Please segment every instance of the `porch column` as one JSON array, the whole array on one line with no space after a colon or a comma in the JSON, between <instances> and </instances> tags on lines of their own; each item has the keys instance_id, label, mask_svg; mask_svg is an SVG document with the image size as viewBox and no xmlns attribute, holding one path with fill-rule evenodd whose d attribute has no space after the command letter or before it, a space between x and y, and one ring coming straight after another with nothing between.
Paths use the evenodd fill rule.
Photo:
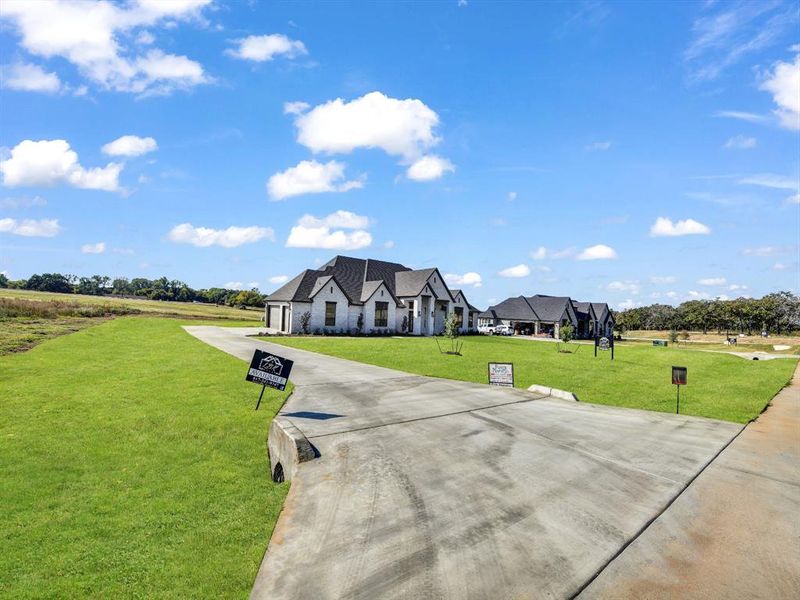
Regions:
<instances>
[{"instance_id":1,"label":"porch column","mask_svg":"<svg viewBox=\"0 0 800 600\"><path fill-rule=\"evenodd\" d=\"M540 332L539 327L539 321L536 321L534 324L534 333L535 335L539 335Z\"/></svg>"}]
</instances>

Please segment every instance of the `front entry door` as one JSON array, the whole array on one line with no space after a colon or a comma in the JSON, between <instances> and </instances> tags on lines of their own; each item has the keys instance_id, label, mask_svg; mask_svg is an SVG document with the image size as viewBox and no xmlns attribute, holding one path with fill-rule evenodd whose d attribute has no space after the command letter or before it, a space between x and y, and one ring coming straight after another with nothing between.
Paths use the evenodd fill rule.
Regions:
<instances>
[{"instance_id":1,"label":"front entry door","mask_svg":"<svg viewBox=\"0 0 800 600\"><path fill-rule=\"evenodd\" d=\"M414 311L413 309L408 311L408 315L407 332L409 333L413 333L414 325Z\"/></svg>"}]
</instances>

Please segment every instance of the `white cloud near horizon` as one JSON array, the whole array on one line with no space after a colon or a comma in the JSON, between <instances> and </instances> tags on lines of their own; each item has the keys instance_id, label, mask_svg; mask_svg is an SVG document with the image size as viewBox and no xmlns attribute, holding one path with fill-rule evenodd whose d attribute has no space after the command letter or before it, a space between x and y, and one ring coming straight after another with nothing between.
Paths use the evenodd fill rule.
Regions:
<instances>
[{"instance_id":1,"label":"white cloud near horizon","mask_svg":"<svg viewBox=\"0 0 800 600\"><path fill-rule=\"evenodd\" d=\"M346 181L344 172L346 165L341 162L333 160L326 163L321 163L314 160L302 161L295 166L274 174L269 179L267 183L267 191L271 200L278 201L294 196L306 194L334 192L343 192L363 187L367 175L362 175L358 179Z\"/></svg>"},{"instance_id":2,"label":"white cloud near horizon","mask_svg":"<svg viewBox=\"0 0 800 600\"><path fill-rule=\"evenodd\" d=\"M517 265L503 269L498 272L498 276L506 278L520 278L528 276L531 272L527 264L522 263Z\"/></svg>"},{"instance_id":3,"label":"white cloud near horizon","mask_svg":"<svg viewBox=\"0 0 800 600\"><path fill-rule=\"evenodd\" d=\"M615 250L609 246L602 244L599 244L586 248L577 255L576 259L585 261L588 260L604 260L615 259L617 258L617 254Z\"/></svg>"},{"instance_id":4,"label":"white cloud near horizon","mask_svg":"<svg viewBox=\"0 0 800 600\"><path fill-rule=\"evenodd\" d=\"M770 92L777 107L773 112L777 117L782 127L792 130L800 130L800 54L797 54L792 63L779 61L774 64L771 72L767 73L759 89Z\"/></svg>"},{"instance_id":5,"label":"white cloud near horizon","mask_svg":"<svg viewBox=\"0 0 800 600\"><path fill-rule=\"evenodd\" d=\"M722 277L714 277L710 278L704 278L697 281L698 285L709 286L721 286L726 284L727 282L726 278Z\"/></svg>"},{"instance_id":6,"label":"white cloud near horizon","mask_svg":"<svg viewBox=\"0 0 800 600\"><path fill-rule=\"evenodd\" d=\"M472 286L477 288L482 286L482 276L476 272L467 272L463 274L445 273L444 278L447 283L459 286Z\"/></svg>"},{"instance_id":7,"label":"white cloud near horizon","mask_svg":"<svg viewBox=\"0 0 800 600\"><path fill-rule=\"evenodd\" d=\"M82 245L80 249L81 253L86 254L102 254L106 251L106 246L105 242L99 242L92 244L86 244Z\"/></svg>"},{"instance_id":8,"label":"white cloud near horizon","mask_svg":"<svg viewBox=\"0 0 800 600\"><path fill-rule=\"evenodd\" d=\"M282 34L268 34L264 35L252 35L232 41L238 47L225 50L225 54L234 58L259 62L265 62L273 60L276 56L283 56L287 58L293 58L308 54L307 48L302 41L293 40Z\"/></svg>"},{"instance_id":9,"label":"white cloud near horizon","mask_svg":"<svg viewBox=\"0 0 800 600\"><path fill-rule=\"evenodd\" d=\"M309 103L301 101L293 101L291 102L284 102L283 106L283 110L284 114L289 114L298 115L306 111L310 107Z\"/></svg>"},{"instance_id":10,"label":"white cloud near horizon","mask_svg":"<svg viewBox=\"0 0 800 600\"><path fill-rule=\"evenodd\" d=\"M650 276L650 282L657 285L666 284L671 284L677 282L677 278L674 276Z\"/></svg>"},{"instance_id":11,"label":"white cloud near horizon","mask_svg":"<svg viewBox=\"0 0 800 600\"><path fill-rule=\"evenodd\" d=\"M345 250L354 250L369 247L372 243L372 236L366 229L371 223L369 218L348 211L340 210L321 218L307 214L302 216L291 230L285 247Z\"/></svg>"},{"instance_id":12,"label":"white cloud near horizon","mask_svg":"<svg viewBox=\"0 0 800 600\"><path fill-rule=\"evenodd\" d=\"M123 4L107 2L70 2L66 0L4 0L0 18L12 24L20 37L19 45L32 55L47 59L58 57L65 59L74 65L82 75L102 89L146 95L169 93L177 89L187 89L213 80L205 74L201 65L185 56L167 54L155 47L142 54L137 54L133 33L144 27L173 26L180 22L202 20L202 10L210 4L212 0L187 0L168 2L149 0L136 0Z\"/></svg>"},{"instance_id":13,"label":"white cloud near horizon","mask_svg":"<svg viewBox=\"0 0 800 600\"><path fill-rule=\"evenodd\" d=\"M286 283L289 279L289 277L285 275L276 275L278 276L273 276L268 279L269 284L281 284Z\"/></svg>"},{"instance_id":14,"label":"white cloud near horizon","mask_svg":"<svg viewBox=\"0 0 800 600\"><path fill-rule=\"evenodd\" d=\"M109 191L120 191L118 177L124 165L120 163L108 163L105 167L85 168L79 164L77 154L65 140L24 140L11 149L10 157L0 162L0 171L3 177L3 184L7 187L32 186L51 187L60 184L66 184L76 188Z\"/></svg>"},{"instance_id":15,"label":"white cloud near horizon","mask_svg":"<svg viewBox=\"0 0 800 600\"><path fill-rule=\"evenodd\" d=\"M135 157L152 152L159 148L155 139L151 137L141 137L134 135L124 135L106 144L101 148L102 152L108 155L115 156Z\"/></svg>"},{"instance_id":16,"label":"white cloud near horizon","mask_svg":"<svg viewBox=\"0 0 800 600\"><path fill-rule=\"evenodd\" d=\"M670 237L690 235L707 235L711 233L711 229L707 226L691 218L674 222L670 219L665 217L658 217L650 230L650 237Z\"/></svg>"},{"instance_id":17,"label":"white cloud near horizon","mask_svg":"<svg viewBox=\"0 0 800 600\"><path fill-rule=\"evenodd\" d=\"M275 240L274 230L270 227L248 226L243 227L231 226L225 229L215 229L203 227L196 227L190 223L185 223L174 226L168 233L168 239L174 243L189 244L199 247L219 246L227 248L232 248L266 239L271 241Z\"/></svg>"},{"instance_id":18,"label":"white cloud near horizon","mask_svg":"<svg viewBox=\"0 0 800 600\"><path fill-rule=\"evenodd\" d=\"M12 218L2 218L0 221L0 233L7 233L27 237L53 237L60 233L61 228L57 219L43 219L39 220L29 219L24 219L20 221Z\"/></svg>"},{"instance_id":19,"label":"white cloud near horizon","mask_svg":"<svg viewBox=\"0 0 800 600\"><path fill-rule=\"evenodd\" d=\"M638 281L612 281L605 286L605 289L612 292L623 292L637 295L641 292L641 287Z\"/></svg>"}]
</instances>

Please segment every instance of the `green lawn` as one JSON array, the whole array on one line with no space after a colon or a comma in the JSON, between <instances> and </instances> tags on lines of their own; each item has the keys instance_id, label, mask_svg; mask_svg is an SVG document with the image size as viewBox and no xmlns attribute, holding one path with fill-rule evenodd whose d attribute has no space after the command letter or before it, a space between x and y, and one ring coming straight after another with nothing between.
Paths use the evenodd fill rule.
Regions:
<instances>
[{"instance_id":1,"label":"green lawn","mask_svg":"<svg viewBox=\"0 0 800 600\"><path fill-rule=\"evenodd\" d=\"M635 345L617 345L613 363L608 352L599 352L595 359L592 346L583 346L572 354L558 353L556 344L506 338L477 336L464 338L463 357L440 354L434 338L269 337L271 342L424 375L486 383L488 361L514 363L516 386L525 388L535 383L575 392L582 401L666 412L674 412L676 391L671 382L671 365L688 367L688 385L681 389L681 413L744 423L757 416L770 400L790 379L797 360L748 361L734 356L692 350Z\"/></svg>"},{"instance_id":2,"label":"green lawn","mask_svg":"<svg viewBox=\"0 0 800 600\"><path fill-rule=\"evenodd\" d=\"M148 597L171 598L247 597L289 485L270 482L265 441L269 422L286 395L268 392L258 412L253 410L260 388L244 381L245 363L195 340L183 331L178 320L126 316L48 341L24 353L0 356L0 548L0 596L9 598Z\"/></svg>"}]
</instances>

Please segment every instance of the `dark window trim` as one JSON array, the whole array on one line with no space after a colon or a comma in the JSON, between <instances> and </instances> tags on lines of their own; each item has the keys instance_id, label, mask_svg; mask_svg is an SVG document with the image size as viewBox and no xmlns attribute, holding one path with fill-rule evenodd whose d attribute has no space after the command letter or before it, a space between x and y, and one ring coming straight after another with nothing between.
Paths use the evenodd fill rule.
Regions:
<instances>
[{"instance_id":1,"label":"dark window trim","mask_svg":"<svg viewBox=\"0 0 800 600\"><path fill-rule=\"evenodd\" d=\"M336 312L337 302L325 302L325 327L335 327L336 323ZM332 314L329 314L329 310L332 306L333 309Z\"/></svg>"}]
</instances>

